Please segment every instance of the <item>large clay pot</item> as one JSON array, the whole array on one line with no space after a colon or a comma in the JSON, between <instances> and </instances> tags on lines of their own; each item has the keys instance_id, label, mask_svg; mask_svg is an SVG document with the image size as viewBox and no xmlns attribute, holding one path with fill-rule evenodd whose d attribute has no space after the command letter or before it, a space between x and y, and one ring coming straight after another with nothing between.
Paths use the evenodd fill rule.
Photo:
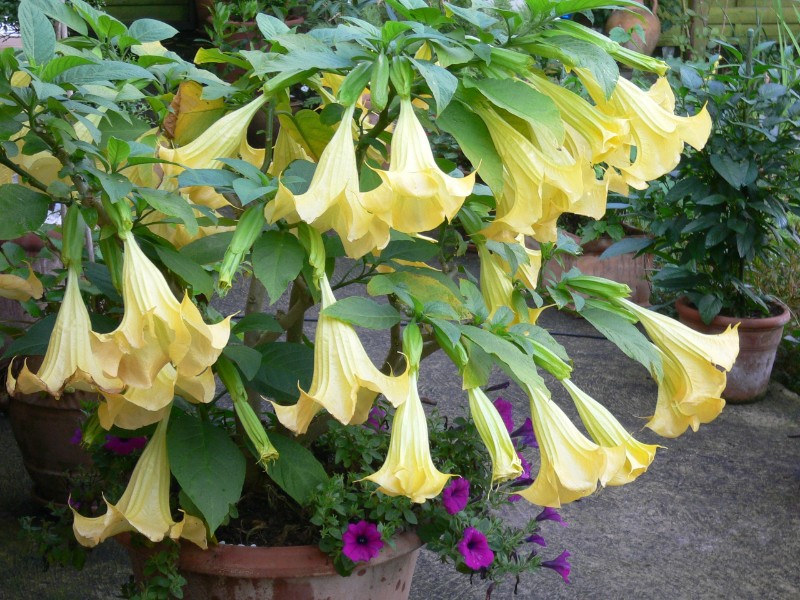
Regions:
<instances>
[{"instance_id":1,"label":"large clay pot","mask_svg":"<svg viewBox=\"0 0 800 600\"><path fill-rule=\"evenodd\" d=\"M20 394L10 399L9 415L12 431L21 452L24 465L34 484L32 492L34 499L43 503L50 502L66 505L69 494L69 477L71 472L91 464L91 456L78 444L70 443L84 416L81 407L81 401L98 399L96 395L84 392L65 393L58 401L44 393L26 395Z\"/></svg>"},{"instance_id":2,"label":"large clay pot","mask_svg":"<svg viewBox=\"0 0 800 600\"><path fill-rule=\"evenodd\" d=\"M661 32L661 24L657 16L658 0L652 0L651 11L641 8L632 8L613 10L606 21L605 28L606 33L610 32L614 27L619 27L626 31L633 29L631 39L622 45L628 48L651 56L658 42ZM644 39L639 35L638 30L635 29L637 25L641 26L644 34ZM635 0L638 2L644 6L644 0Z\"/></svg>"},{"instance_id":3,"label":"large clay pot","mask_svg":"<svg viewBox=\"0 0 800 600\"><path fill-rule=\"evenodd\" d=\"M385 545L379 556L365 564L360 564L348 578L337 574L330 558L315 546L257 547L230 545L219 545L203 550L190 543L181 543L179 570L187 581L183 596L186 600L406 600L409 595L412 577L422 543L414 533L404 533L395 538L395 549ZM129 552L135 577L141 581L144 563L153 550L132 544L128 534L120 534L117 539Z\"/></svg>"},{"instance_id":4,"label":"large clay pot","mask_svg":"<svg viewBox=\"0 0 800 600\"><path fill-rule=\"evenodd\" d=\"M730 326L739 325L740 352L732 369L727 376L727 382L723 397L727 402L734 403L750 402L760 398L766 393L777 349L783 336L783 329L790 318L790 311L785 305L779 305L780 315L763 318L737 318L718 316L709 324L705 324L700 317L699 312L691 305L686 297L681 297L676 303L679 320L693 329L705 333L720 333Z\"/></svg>"},{"instance_id":5,"label":"large clay pot","mask_svg":"<svg viewBox=\"0 0 800 600\"><path fill-rule=\"evenodd\" d=\"M553 273L557 277L574 267L578 268L582 273L606 278L621 283L627 284L631 289L630 301L642 306L650 306L649 302L651 289L647 274L653 267L652 256L647 254L636 257L632 254L619 255L608 258L600 258L604 251L614 243L610 238L601 238L582 245L583 254L577 257L569 256L563 256L564 269L554 261L548 262L548 267ZM579 238L573 234L566 233L577 242ZM631 237L644 237L644 233L631 235Z\"/></svg>"}]
</instances>

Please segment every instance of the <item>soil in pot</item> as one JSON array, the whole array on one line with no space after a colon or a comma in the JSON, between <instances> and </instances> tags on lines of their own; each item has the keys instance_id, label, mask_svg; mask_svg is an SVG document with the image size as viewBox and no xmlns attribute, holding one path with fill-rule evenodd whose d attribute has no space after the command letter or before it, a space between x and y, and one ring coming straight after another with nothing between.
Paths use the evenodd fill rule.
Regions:
<instances>
[{"instance_id":1,"label":"soil in pot","mask_svg":"<svg viewBox=\"0 0 800 600\"><path fill-rule=\"evenodd\" d=\"M686 297L681 297L676 303L679 320L693 329L705 333L720 333L730 326L739 324L740 351L732 369L727 376L727 382L723 397L729 403L742 403L754 401L763 397L767 389L778 346L782 338L784 325L789 321L791 314L785 305L776 305L773 316L762 318L739 318L718 316L709 324L705 324L700 318L699 312L691 305Z\"/></svg>"}]
</instances>

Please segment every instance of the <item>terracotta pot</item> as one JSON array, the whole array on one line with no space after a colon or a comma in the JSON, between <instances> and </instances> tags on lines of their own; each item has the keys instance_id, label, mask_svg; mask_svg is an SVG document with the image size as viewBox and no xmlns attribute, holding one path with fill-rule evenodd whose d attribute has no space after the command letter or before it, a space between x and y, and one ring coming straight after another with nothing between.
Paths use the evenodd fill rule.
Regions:
<instances>
[{"instance_id":1,"label":"terracotta pot","mask_svg":"<svg viewBox=\"0 0 800 600\"><path fill-rule=\"evenodd\" d=\"M549 261L548 266L556 277L574 267L578 268L582 273L606 278L621 283L627 284L631 289L630 300L641 306L650 306L650 300L651 286L646 274L653 268L652 256L647 254L637 257L632 254L625 254L602 259L600 257L604 251L614 243L610 238L602 238L592 241L582 246L583 254L577 257L563 256L564 269L555 261ZM578 243L580 238L570 233L565 233ZM631 237L646 237L643 233L629 236Z\"/></svg>"},{"instance_id":2,"label":"terracotta pot","mask_svg":"<svg viewBox=\"0 0 800 600\"><path fill-rule=\"evenodd\" d=\"M605 30L607 34L615 27L619 27L626 31L633 29L631 39L623 44L626 48L640 52L651 56L658 42L661 32L661 24L657 16L658 6L658 0L652 0L651 12L641 8L621 9L612 11L605 23ZM641 26L644 34L644 40L635 29L637 25ZM645 0L635 0L643 5Z\"/></svg>"},{"instance_id":3,"label":"terracotta pot","mask_svg":"<svg viewBox=\"0 0 800 600\"><path fill-rule=\"evenodd\" d=\"M231 545L217 545L205 551L190 543L181 543L179 563L180 572L187 580L183 596L186 600L406 600L409 596L411 581L422 542L414 533L405 533L395 537L395 549L385 545L378 557L365 564L359 565L348 578L337 574L330 558L315 546L257 547ZM141 582L145 560L154 550L132 544L128 534L121 534L115 537L128 550L135 578Z\"/></svg>"},{"instance_id":4,"label":"terracotta pot","mask_svg":"<svg viewBox=\"0 0 800 600\"><path fill-rule=\"evenodd\" d=\"M727 376L727 382L723 397L727 402L734 403L750 402L761 398L766 392L777 350L783 335L783 329L791 316L788 307L779 305L782 312L778 315L764 318L737 318L718 316L708 325L703 322L698 311L690 304L687 297L677 299L676 306L680 321L695 330L705 333L720 333L728 327L739 323L740 352L732 369Z\"/></svg>"},{"instance_id":5,"label":"terracotta pot","mask_svg":"<svg viewBox=\"0 0 800 600\"><path fill-rule=\"evenodd\" d=\"M92 465L91 456L81 446L70 441L85 416L80 409L82 401L98 399L96 394L81 392L65 393L58 401L44 393L27 395L21 394L11 398L9 404L9 415L12 431L21 452L24 465L34 484L32 492L34 499L43 503L50 502L66 505L69 494L69 474L82 466Z\"/></svg>"}]
</instances>

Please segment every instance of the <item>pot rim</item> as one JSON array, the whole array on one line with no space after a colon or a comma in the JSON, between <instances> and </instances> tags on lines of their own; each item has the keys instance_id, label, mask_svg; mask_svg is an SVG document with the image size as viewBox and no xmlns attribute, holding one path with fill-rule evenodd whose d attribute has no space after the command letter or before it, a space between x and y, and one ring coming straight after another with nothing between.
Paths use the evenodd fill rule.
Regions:
<instances>
[{"instance_id":1,"label":"pot rim","mask_svg":"<svg viewBox=\"0 0 800 600\"><path fill-rule=\"evenodd\" d=\"M740 329L757 329L759 330L782 327L791 319L791 312L786 304L779 300L775 300L770 303L783 309L780 314L767 317L730 317L722 315L717 315L708 326L714 325L722 327L739 325ZM703 322L700 318L699 312L695 307L691 305L688 296L679 296L675 303L678 312L683 314L690 318Z\"/></svg>"}]
</instances>

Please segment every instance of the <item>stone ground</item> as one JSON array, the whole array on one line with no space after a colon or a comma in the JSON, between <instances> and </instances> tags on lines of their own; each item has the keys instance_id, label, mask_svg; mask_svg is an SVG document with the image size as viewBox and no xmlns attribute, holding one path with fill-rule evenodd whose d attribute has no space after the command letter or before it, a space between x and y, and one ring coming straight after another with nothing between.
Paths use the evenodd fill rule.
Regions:
<instances>
[{"instance_id":1,"label":"stone ground","mask_svg":"<svg viewBox=\"0 0 800 600\"><path fill-rule=\"evenodd\" d=\"M675 440L663 440L644 429L639 436L643 442L664 444L649 471L629 486L605 489L561 510L568 527L547 523L543 532L550 545L541 553L551 559L566 549L572 554L570 585L553 572L547 569L521 579L517 599L689 599L704 598L781 599L800 598L800 443L800 397L773 383L763 401L747 405L729 405L715 422ZM29 496L30 485L5 415L0 413L0 588L0 600L81 600L114 598L130 572L126 556L115 543L104 543L90 555L86 568L80 572L58 567L45 571L32 549L19 539L18 518L38 511ZM575 361L574 381L606 405L632 431L638 430L655 406L656 388L643 368L627 359L608 342L598 338L585 322L568 316L544 313L543 319ZM476 600L485 598L485 585L476 579L473 583L423 550L411 590L411 600ZM459 414L467 401L452 368L441 355L434 355L422 366L421 395L437 401L443 413ZM508 507L508 518L524 522L539 510L519 503ZM519 421L527 412L527 399L509 388L502 395L513 403ZM494 600L513 598L513 582L506 582L493 591ZM376 362L384 357L384 345L363 336ZM553 397L573 416L569 400L553 386Z\"/></svg>"}]
</instances>

